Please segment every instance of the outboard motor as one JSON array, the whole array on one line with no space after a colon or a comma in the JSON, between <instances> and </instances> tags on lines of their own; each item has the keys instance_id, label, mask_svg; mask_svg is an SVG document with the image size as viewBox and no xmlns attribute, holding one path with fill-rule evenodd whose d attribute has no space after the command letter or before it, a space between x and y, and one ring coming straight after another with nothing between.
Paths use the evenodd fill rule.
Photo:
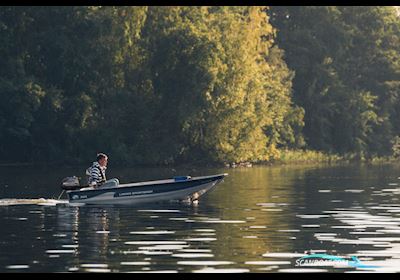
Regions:
<instances>
[{"instance_id":1,"label":"outboard motor","mask_svg":"<svg viewBox=\"0 0 400 280\"><path fill-rule=\"evenodd\" d=\"M79 180L79 178L75 176L71 176L73 177L67 177L62 180L62 183L61 188L64 190L76 190L81 188Z\"/></svg>"}]
</instances>

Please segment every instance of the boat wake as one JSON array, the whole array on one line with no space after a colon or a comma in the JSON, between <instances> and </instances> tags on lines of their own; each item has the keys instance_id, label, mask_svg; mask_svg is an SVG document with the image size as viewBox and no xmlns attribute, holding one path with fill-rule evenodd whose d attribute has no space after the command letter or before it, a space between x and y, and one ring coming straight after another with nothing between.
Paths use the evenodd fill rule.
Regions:
<instances>
[{"instance_id":1,"label":"boat wake","mask_svg":"<svg viewBox=\"0 0 400 280\"><path fill-rule=\"evenodd\" d=\"M69 200L64 200L48 199L40 198L38 199L0 199L0 206L4 206L23 205L34 205L51 206L55 206L58 204L67 204Z\"/></svg>"}]
</instances>

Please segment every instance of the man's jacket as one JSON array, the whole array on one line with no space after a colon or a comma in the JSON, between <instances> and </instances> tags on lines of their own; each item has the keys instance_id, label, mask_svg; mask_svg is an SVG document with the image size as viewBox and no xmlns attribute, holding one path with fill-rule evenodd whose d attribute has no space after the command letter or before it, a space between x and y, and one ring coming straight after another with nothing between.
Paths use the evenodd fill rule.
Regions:
<instances>
[{"instance_id":1,"label":"man's jacket","mask_svg":"<svg viewBox=\"0 0 400 280\"><path fill-rule=\"evenodd\" d=\"M88 174L88 184L91 185L99 185L105 182L107 180L106 179L105 173L106 167L101 167L99 163L96 161L94 162L93 163L91 167L89 167L86 171L87 176Z\"/></svg>"}]
</instances>

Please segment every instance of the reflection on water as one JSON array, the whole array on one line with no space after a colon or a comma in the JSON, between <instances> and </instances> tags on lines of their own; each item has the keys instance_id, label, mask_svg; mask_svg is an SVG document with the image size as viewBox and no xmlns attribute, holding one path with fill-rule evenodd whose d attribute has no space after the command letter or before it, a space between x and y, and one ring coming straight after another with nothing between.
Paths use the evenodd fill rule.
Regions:
<instances>
[{"instance_id":1,"label":"reflection on water","mask_svg":"<svg viewBox=\"0 0 400 280\"><path fill-rule=\"evenodd\" d=\"M45 168L29 168L19 169L7 168L0 169L0 221L0 272L165 272L346 272L369 271L400 272L400 210L397 165L382 166L347 166L325 167L318 166L262 167L231 169L182 169L177 171L168 169L114 169L110 177L120 177L122 182L156 179L188 174L195 176L228 172L229 176L211 193L203 197L197 205L169 203L135 206L88 206L78 207L69 205L66 200L56 200L59 194L58 182L68 174L60 174ZM374 268L321 266L317 267L298 267L295 261L302 256L319 253L345 257L355 256L364 264L378 266ZM66 171L79 176L79 169Z\"/></svg>"}]
</instances>

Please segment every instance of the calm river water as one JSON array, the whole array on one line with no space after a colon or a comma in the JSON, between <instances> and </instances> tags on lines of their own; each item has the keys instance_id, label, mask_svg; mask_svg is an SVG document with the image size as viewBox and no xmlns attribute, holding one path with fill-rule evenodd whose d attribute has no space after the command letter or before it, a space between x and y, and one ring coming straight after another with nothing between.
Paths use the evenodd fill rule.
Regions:
<instances>
[{"instance_id":1,"label":"calm river water","mask_svg":"<svg viewBox=\"0 0 400 280\"><path fill-rule=\"evenodd\" d=\"M0 272L260 272L367 272L371 271L400 272L400 190L399 185L400 165L369 166L365 165L325 166L297 166L284 166L225 169L142 168L120 169L109 166L108 177L118 177L122 183L167 178L179 175L208 175L226 172L230 175L211 192L202 197L197 205L169 203L135 206L112 206L104 207L94 206L72 207L64 200L56 200L60 192L59 183L63 177L74 175L82 176L85 168L0 167ZM296 260L311 254L327 254L344 258L356 257L362 265L346 265L300 266Z\"/></svg>"}]
</instances>

